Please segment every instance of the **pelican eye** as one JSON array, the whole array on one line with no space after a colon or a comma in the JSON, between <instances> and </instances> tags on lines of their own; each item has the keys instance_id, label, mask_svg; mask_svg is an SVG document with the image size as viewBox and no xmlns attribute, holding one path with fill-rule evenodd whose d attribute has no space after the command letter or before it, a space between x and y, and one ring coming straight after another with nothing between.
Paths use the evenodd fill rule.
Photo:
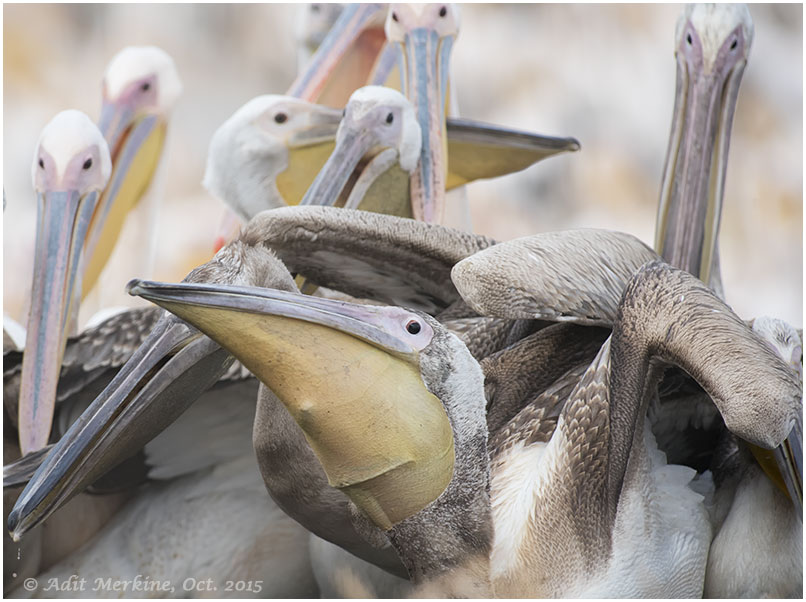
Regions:
<instances>
[{"instance_id":1,"label":"pelican eye","mask_svg":"<svg viewBox=\"0 0 806 602\"><path fill-rule=\"evenodd\" d=\"M41 169L44 169L44 162L42 158L39 158L38 164Z\"/></svg>"},{"instance_id":2,"label":"pelican eye","mask_svg":"<svg viewBox=\"0 0 806 602\"><path fill-rule=\"evenodd\" d=\"M410 334L414 335L418 334L421 330L421 326L419 322L415 320L410 320L406 325L406 331Z\"/></svg>"},{"instance_id":3,"label":"pelican eye","mask_svg":"<svg viewBox=\"0 0 806 602\"><path fill-rule=\"evenodd\" d=\"M146 92L150 89L151 85L149 82L144 82L140 87L140 88L142 92Z\"/></svg>"},{"instance_id":4,"label":"pelican eye","mask_svg":"<svg viewBox=\"0 0 806 602\"><path fill-rule=\"evenodd\" d=\"M441 17L445 17L447 13L447 10L445 6L443 6L440 8L439 15Z\"/></svg>"},{"instance_id":5,"label":"pelican eye","mask_svg":"<svg viewBox=\"0 0 806 602\"><path fill-rule=\"evenodd\" d=\"M690 32L688 35L687 33L686 40L689 45L693 44L692 43L692 38Z\"/></svg>"},{"instance_id":6,"label":"pelican eye","mask_svg":"<svg viewBox=\"0 0 806 602\"><path fill-rule=\"evenodd\" d=\"M396 22L398 22L398 18L396 12L392 12L392 20Z\"/></svg>"},{"instance_id":7,"label":"pelican eye","mask_svg":"<svg viewBox=\"0 0 806 602\"><path fill-rule=\"evenodd\" d=\"M321 5L317 4L313 3L315 4L311 4L310 8L312 12L319 12L321 7L319 6Z\"/></svg>"},{"instance_id":8,"label":"pelican eye","mask_svg":"<svg viewBox=\"0 0 806 602\"><path fill-rule=\"evenodd\" d=\"M393 113L390 112L386 117L385 122L388 124L392 124L394 119Z\"/></svg>"},{"instance_id":9,"label":"pelican eye","mask_svg":"<svg viewBox=\"0 0 806 602\"><path fill-rule=\"evenodd\" d=\"M92 158L88 158L83 164L83 166L82 166L84 170L88 170L91 168L92 164Z\"/></svg>"},{"instance_id":10,"label":"pelican eye","mask_svg":"<svg viewBox=\"0 0 806 602\"><path fill-rule=\"evenodd\" d=\"M281 124L287 121L287 115L282 112L278 112L274 117L275 122L279 124Z\"/></svg>"},{"instance_id":11,"label":"pelican eye","mask_svg":"<svg viewBox=\"0 0 806 602\"><path fill-rule=\"evenodd\" d=\"M735 50L738 44L738 40L734 39L730 46L730 50Z\"/></svg>"}]
</instances>

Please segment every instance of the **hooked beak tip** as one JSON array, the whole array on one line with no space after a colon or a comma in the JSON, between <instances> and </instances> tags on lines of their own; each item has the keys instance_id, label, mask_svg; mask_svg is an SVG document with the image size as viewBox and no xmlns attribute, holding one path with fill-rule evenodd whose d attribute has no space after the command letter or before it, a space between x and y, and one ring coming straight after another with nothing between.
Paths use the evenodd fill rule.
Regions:
<instances>
[{"instance_id":1,"label":"hooked beak tip","mask_svg":"<svg viewBox=\"0 0 806 602\"><path fill-rule=\"evenodd\" d=\"M142 280L138 279L132 279L127 283L126 287L126 291L129 295L134 296L142 296L144 289L142 286Z\"/></svg>"}]
</instances>

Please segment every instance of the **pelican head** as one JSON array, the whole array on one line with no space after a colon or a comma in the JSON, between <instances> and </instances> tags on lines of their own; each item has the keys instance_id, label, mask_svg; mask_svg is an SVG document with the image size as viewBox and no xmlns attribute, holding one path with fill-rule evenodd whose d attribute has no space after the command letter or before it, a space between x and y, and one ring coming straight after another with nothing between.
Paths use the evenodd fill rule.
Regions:
<instances>
[{"instance_id":1,"label":"pelican head","mask_svg":"<svg viewBox=\"0 0 806 602\"><path fill-rule=\"evenodd\" d=\"M405 96L393 89L379 86L366 86L357 90L351 95L336 135L336 148L308 190L301 204L320 205L334 205L344 192L352 173L363 159L369 161L361 177L368 180L373 180L386 171L391 163L398 163L405 172L412 173L416 169L420 155L421 135L414 108ZM361 199L350 198L344 206L357 207Z\"/></svg>"},{"instance_id":2,"label":"pelican head","mask_svg":"<svg viewBox=\"0 0 806 602\"><path fill-rule=\"evenodd\" d=\"M246 222L262 210L299 202L306 182L310 182L332 148L331 144L341 119L341 112L287 96L265 95L250 100L217 129L211 140L203 183L207 190L225 202ZM310 153L325 155L317 162Z\"/></svg>"},{"instance_id":3,"label":"pelican head","mask_svg":"<svg viewBox=\"0 0 806 602\"><path fill-rule=\"evenodd\" d=\"M181 92L182 87L173 61L169 55L157 47L126 47L112 58L106 70L103 81L103 100L99 127L109 145L113 163L113 171L108 188L102 195L95 213L85 247L86 257L82 296L86 296L93 288L113 250L128 212L137 205L149 187L162 155L169 115Z\"/></svg>"},{"instance_id":4,"label":"pelican head","mask_svg":"<svg viewBox=\"0 0 806 602\"><path fill-rule=\"evenodd\" d=\"M82 247L101 192L107 184L112 168L108 146L101 133L88 117L79 111L69 110L57 114L42 131L33 159L32 179L38 200L37 230L31 310L29 314L27 344L23 362L19 409L20 444L23 453L39 449L47 443L52 420L57 383L67 337L75 322L77 309L76 295L81 288L81 277L78 272Z\"/></svg>"},{"instance_id":5,"label":"pelican head","mask_svg":"<svg viewBox=\"0 0 806 602\"><path fill-rule=\"evenodd\" d=\"M731 127L741 78L748 58L753 36L753 24L747 7L743 5L716 4L712 5L688 5L678 21L676 33L677 87L669 149L667 155L660 197L656 248L668 262L697 276L707 284L711 278L720 217Z\"/></svg>"},{"instance_id":6,"label":"pelican head","mask_svg":"<svg viewBox=\"0 0 806 602\"><path fill-rule=\"evenodd\" d=\"M125 47L113 57L107 67L103 81L103 97L102 114L99 125L113 150L121 134L139 117L149 113L167 117L181 94L182 86L174 62L170 56L157 46Z\"/></svg>"},{"instance_id":7,"label":"pelican head","mask_svg":"<svg viewBox=\"0 0 806 602\"><path fill-rule=\"evenodd\" d=\"M451 4L395 4L390 6L385 29L388 40L399 45L401 52L401 76L404 93L414 106L422 136L420 165L413 175L411 193L415 218L431 222L442 222L444 215L444 202L447 168L447 142L445 118L450 53L459 28L459 10Z\"/></svg>"}]
</instances>

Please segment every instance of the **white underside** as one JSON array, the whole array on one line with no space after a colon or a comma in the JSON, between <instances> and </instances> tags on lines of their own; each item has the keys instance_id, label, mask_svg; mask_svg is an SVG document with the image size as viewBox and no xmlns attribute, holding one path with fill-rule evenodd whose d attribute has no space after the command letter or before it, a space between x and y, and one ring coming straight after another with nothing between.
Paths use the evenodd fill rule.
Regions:
<instances>
[{"instance_id":1,"label":"white underside","mask_svg":"<svg viewBox=\"0 0 806 602\"><path fill-rule=\"evenodd\" d=\"M563 597L700 597L702 592L706 558L711 536L711 528L703 502L703 497L690 489L689 484L696 472L691 468L666 464L665 455L658 450L647 422L644 433L644 446L634 451L627 472L634 477L625 483L612 535L612 555L593 573L573 570L566 574L546 575L543 582L547 590ZM540 567L530 567L524 531L529 527L528 517L537 505L536 501L553 485L549 477L558 467L562 442L556 433L549 444L514 447L501 470L494 471L491 485L495 538L491 561L491 578L508 580L510 584L519 582L518 572L539 571ZM567 536L562 533L545 533L538 536L551 550L553 538ZM546 591L525 592L517 591L518 595L546 595Z\"/></svg>"}]
</instances>

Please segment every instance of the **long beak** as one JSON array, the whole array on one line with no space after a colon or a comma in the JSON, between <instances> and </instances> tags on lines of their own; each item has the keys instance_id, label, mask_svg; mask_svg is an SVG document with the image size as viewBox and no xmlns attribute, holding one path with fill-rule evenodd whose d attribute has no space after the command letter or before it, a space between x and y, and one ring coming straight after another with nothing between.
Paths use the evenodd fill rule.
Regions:
<instances>
[{"instance_id":1,"label":"long beak","mask_svg":"<svg viewBox=\"0 0 806 602\"><path fill-rule=\"evenodd\" d=\"M803 500L803 485L802 480L803 468L802 433L802 416L800 415L790 434L781 445L772 450L764 449L751 444L750 449L761 467L773 483L782 491L787 494L795 507L798 516L802 518Z\"/></svg>"},{"instance_id":2,"label":"long beak","mask_svg":"<svg viewBox=\"0 0 806 602\"><path fill-rule=\"evenodd\" d=\"M232 356L206 337L172 317L166 316L161 319L145 341L110 383L53 448L39 467L18 499L8 518L8 529L15 541L46 519L74 495L82 491L111 469L135 453L172 423L201 393L214 384L232 362Z\"/></svg>"},{"instance_id":3,"label":"long beak","mask_svg":"<svg viewBox=\"0 0 806 602\"><path fill-rule=\"evenodd\" d=\"M447 142L445 114L449 61L454 38L450 36L440 38L436 31L425 28L414 28L406 34L401 51L401 71L403 75L404 93L413 104L421 130L422 140L420 160L411 180L412 211L415 218L422 221L440 223L444 220L447 167Z\"/></svg>"},{"instance_id":4,"label":"long beak","mask_svg":"<svg viewBox=\"0 0 806 602\"><path fill-rule=\"evenodd\" d=\"M27 328L26 349L23 357L19 409L19 432L22 454L39 449L48 442L54 410L57 384L69 329L74 327L77 309L76 296L81 284L79 269L82 247L85 240L93 211L98 201L98 192L92 192L83 196L74 191L48 191L39 195L32 301Z\"/></svg>"},{"instance_id":5,"label":"long beak","mask_svg":"<svg viewBox=\"0 0 806 602\"><path fill-rule=\"evenodd\" d=\"M738 62L723 82L714 73L693 75L688 72L684 60L678 56L678 77L672 130L662 185L655 246L665 260L674 266L686 270L708 284L711 276L723 197L730 133L740 82L746 62Z\"/></svg>"},{"instance_id":6,"label":"long beak","mask_svg":"<svg viewBox=\"0 0 806 602\"><path fill-rule=\"evenodd\" d=\"M388 8L383 4L348 4L311 59L306 68L291 85L287 94L311 102L317 102L331 106L343 107L354 90L366 84L379 53L385 42L382 22Z\"/></svg>"},{"instance_id":7,"label":"long beak","mask_svg":"<svg viewBox=\"0 0 806 602\"><path fill-rule=\"evenodd\" d=\"M348 195L348 183L363 157L378 146L378 139L374 132L368 128L356 129L343 124L337 135L335 148L325 164L319 171L299 205L327 205L331 206L344 203Z\"/></svg>"},{"instance_id":8,"label":"long beak","mask_svg":"<svg viewBox=\"0 0 806 602\"><path fill-rule=\"evenodd\" d=\"M129 292L153 301L200 329L230 351L281 399L301 428L325 470L331 485L341 489L380 526L386 529L423 508L440 495L452 478L454 455L452 430L442 403L427 390L420 375L418 352L406 341L391 334L383 325L394 321L392 308L353 304L276 290L215 285L171 284L132 281Z\"/></svg>"},{"instance_id":9,"label":"long beak","mask_svg":"<svg viewBox=\"0 0 806 602\"><path fill-rule=\"evenodd\" d=\"M101 129L112 151L113 170L109 182L98 203L85 244L85 261L83 281L82 299L90 293L114 248L128 214L142 198L150 185L162 155L167 127L163 118L155 114L148 114L133 118L129 109L109 103L102 108Z\"/></svg>"},{"instance_id":10,"label":"long beak","mask_svg":"<svg viewBox=\"0 0 806 602\"><path fill-rule=\"evenodd\" d=\"M448 151L448 163L447 190L452 189L478 179L496 177L522 170L541 160L563 152L574 152L580 149L580 142L572 137L552 137L515 130L509 128L456 118L448 118L447 123Z\"/></svg>"}]
</instances>

